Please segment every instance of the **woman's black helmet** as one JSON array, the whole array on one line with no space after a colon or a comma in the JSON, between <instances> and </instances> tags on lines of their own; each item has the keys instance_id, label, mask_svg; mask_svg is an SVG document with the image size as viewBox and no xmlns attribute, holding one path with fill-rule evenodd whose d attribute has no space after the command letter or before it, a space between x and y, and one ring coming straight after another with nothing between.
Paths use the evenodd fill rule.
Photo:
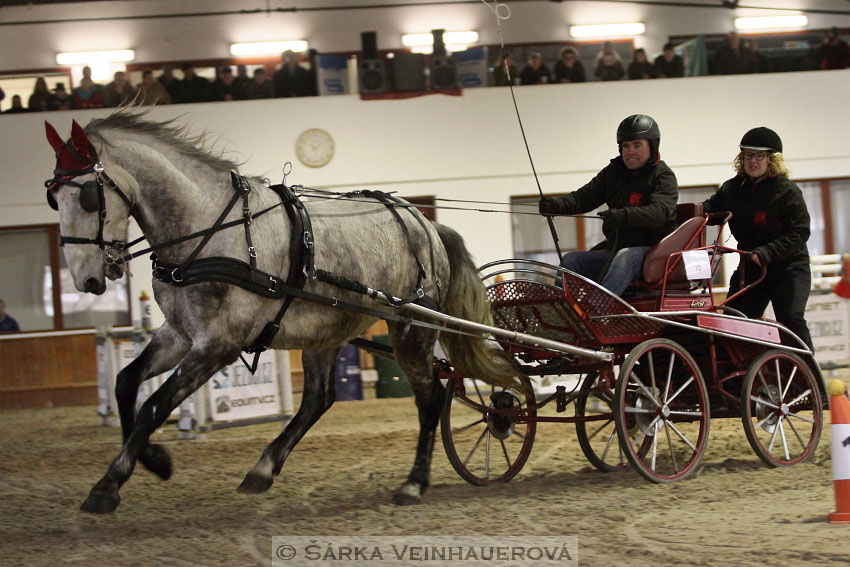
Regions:
<instances>
[{"instance_id":1,"label":"woman's black helmet","mask_svg":"<svg viewBox=\"0 0 850 567\"><path fill-rule=\"evenodd\" d=\"M783 149L782 142L778 134L774 131L766 127L758 127L750 130L742 137L740 144L740 149L775 152L781 153Z\"/></svg>"},{"instance_id":2,"label":"woman's black helmet","mask_svg":"<svg viewBox=\"0 0 850 567\"><path fill-rule=\"evenodd\" d=\"M660 142L660 129L656 121L651 116L640 114L636 114L628 117L621 122L617 130L617 141L619 146L625 141L644 139L648 140L651 152L650 163L655 163L657 159Z\"/></svg>"}]
</instances>

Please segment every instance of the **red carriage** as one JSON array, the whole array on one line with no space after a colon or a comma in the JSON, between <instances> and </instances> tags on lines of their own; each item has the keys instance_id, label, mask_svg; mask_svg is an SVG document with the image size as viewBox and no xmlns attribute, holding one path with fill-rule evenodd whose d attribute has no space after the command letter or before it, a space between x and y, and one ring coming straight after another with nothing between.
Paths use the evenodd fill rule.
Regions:
<instances>
[{"instance_id":1,"label":"red carriage","mask_svg":"<svg viewBox=\"0 0 850 567\"><path fill-rule=\"evenodd\" d=\"M724 305L732 298L715 304L710 277L689 280L682 253L702 251L713 274L723 254L746 254L715 242L705 246L706 226L726 224L727 214L703 215L691 205L680 205L679 215L687 216L677 230L652 249L645 260L644 281L635 283L620 299L590 280L557 267L534 261L513 259L490 263L480 268L497 328L541 338L540 346L498 338L526 375L516 389L497 391L443 366L441 373L448 385L441 425L444 446L454 469L467 481L479 485L508 481L520 471L529 456L538 422L574 422L579 444L590 463L599 470L610 471L630 466L651 482L664 483L686 478L696 471L707 446L711 418L740 417L747 437L756 454L769 466L790 466L812 457L822 432L823 379L810 351L790 330L773 321L748 319ZM575 387L558 386L554 392L537 399L532 380L563 374L578 375ZM552 343L576 347L553 352Z\"/></svg>"}]
</instances>

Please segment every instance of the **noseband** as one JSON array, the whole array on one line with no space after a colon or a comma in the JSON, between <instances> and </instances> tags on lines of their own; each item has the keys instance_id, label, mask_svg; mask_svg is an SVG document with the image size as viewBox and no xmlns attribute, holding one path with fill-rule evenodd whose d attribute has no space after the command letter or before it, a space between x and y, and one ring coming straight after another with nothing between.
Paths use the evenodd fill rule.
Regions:
<instances>
[{"instance_id":1,"label":"noseband","mask_svg":"<svg viewBox=\"0 0 850 567\"><path fill-rule=\"evenodd\" d=\"M48 203L53 210L58 210L58 204L52 192L60 186L65 185L80 188L79 201L82 209L89 213L98 213L98 230L96 238L86 238L60 235L60 246L67 244L93 244L99 247L104 258L105 264L115 264L125 247L125 243L120 240L104 240L103 231L107 212L104 193L104 182L133 210L133 204L127 196L105 172L102 164L99 160L94 148L90 143L88 152L91 156L89 165L80 169L55 169L53 173L55 177L46 181ZM62 149L69 152L78 163L85 163L87 158L82 158L69 141ZM87 174L94 174L95 180L82 183L74 182L72 178Z\"/></svg>"}]
</instances>

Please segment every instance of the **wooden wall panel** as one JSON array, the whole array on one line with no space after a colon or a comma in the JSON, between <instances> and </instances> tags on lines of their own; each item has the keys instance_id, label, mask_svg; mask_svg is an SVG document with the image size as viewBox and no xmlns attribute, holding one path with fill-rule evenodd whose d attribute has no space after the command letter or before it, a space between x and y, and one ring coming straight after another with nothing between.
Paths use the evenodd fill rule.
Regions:
<instances>
[{"instance_id":1,"label":"wooden wall panel","mask_svg":"<svg viewBox=\"0 0 850 567\"><path fill-rule=\"evenodd\" d=\"M31 408L52 406L97 404L97 374L94 335L93 334L52 336L4 340L0 342L0 356L4 369L0 376L0 409L17 408Z\"/></svg>"}]
</instances>

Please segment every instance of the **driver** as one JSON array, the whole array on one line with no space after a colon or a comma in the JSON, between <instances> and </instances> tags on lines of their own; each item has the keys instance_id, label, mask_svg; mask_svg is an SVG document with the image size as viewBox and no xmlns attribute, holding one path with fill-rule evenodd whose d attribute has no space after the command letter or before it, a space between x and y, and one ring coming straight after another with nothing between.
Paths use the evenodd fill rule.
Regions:
<instances>
[{"instance_id":1,"label":"driver","mask_svg":"<svg viewBox=\"0 0 850 567\"><path fill-rule=\"evenodd\" d=\"M651 247L676 228L676 207L678 199L678 185L674 172L659 158L660 130L654 119L647 115L637 114L628 117L620 123L616 133L620 153L587 184L575 191L561 197L542 197L539 203L539 212L548 215L565 215L587 213L606 203L609 208L599 213L603 220L604 249L568 252L561 260L561 265L566 269L597 281L614 294L621 295L631 281L642 278L644 258ZM606 274L600 274L613 254L610 266Z\"/></svg>"}]
</instances>

